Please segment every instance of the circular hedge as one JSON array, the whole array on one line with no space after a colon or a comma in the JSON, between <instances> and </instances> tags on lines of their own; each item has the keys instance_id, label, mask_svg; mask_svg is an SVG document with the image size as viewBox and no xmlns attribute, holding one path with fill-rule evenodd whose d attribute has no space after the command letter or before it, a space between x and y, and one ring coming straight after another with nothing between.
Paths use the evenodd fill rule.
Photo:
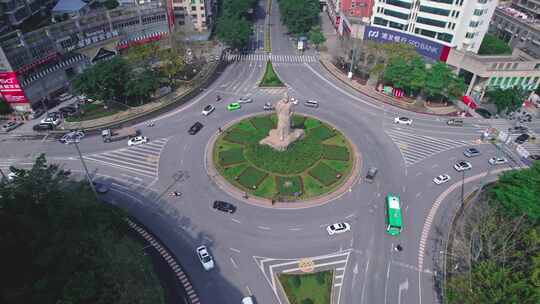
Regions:
<instances>
[{"instance_id":1,"label":"circular hedge","mask_svg":"<svg viewBox=\"0 0 540 304\"><path fill-rule=\"evenodd\" d=\"M270 130L276 127L277 119L273 113L246 118L230 126L219 135L213 147L213 158L214 164L219 173L230 183L242 191L252 195L279 201L295 201L324 195L338 188L348 177L352 169L354 158L350 144L343 134L331 126L314 118L301 115L293 115L292 127L303 129L305 134L303 138L291 144L286 151L277 151L266 145L258 144L261 140L267 136Z\"/></svg>"}]
</instances>

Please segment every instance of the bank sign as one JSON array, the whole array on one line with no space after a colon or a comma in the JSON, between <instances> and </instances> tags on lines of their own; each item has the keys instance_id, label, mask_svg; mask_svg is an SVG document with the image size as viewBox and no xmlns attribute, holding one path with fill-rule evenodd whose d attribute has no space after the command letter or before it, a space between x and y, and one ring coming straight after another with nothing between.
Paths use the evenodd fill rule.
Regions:
<instances>
[{"instance_id":1,"label":"bank sign","mask_svg":"<svg viewBox=\"0 0 540 304\"><path fill-rule=\"evenodd\" d=\"M371 40L383 43L407 43L415 46L416 50L420 55L437 60L446 61L450 48L450 47L425 39L415 36L384 28L370 26L366 26L364 34L364 40Z\"/></svg>"},{"instance_id":2,"label":"bank sign","mask_svg":"<svg viewBox=\"0 0 540 304\"><path fill-rule=\"evenodd\" d=\"M0 72L0 93L8 103L28 103L28 100L24 92L19 83L15 72Z\"/></svg>"}]
</instances>

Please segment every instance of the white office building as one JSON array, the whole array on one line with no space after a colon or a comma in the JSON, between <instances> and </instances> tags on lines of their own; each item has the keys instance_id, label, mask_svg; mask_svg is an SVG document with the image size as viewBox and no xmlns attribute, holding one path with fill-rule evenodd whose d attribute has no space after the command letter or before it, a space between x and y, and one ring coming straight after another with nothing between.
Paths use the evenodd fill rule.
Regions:
<instances>
[{"instance_id":1,"label":"white office building","mask_svg":"<svg viewBox=\"0 0 540 304\"><path fill-rule=\"evenodd\" d=\"M477 52L484 36L488 29L489 23L497 4L497 0L375 0L371 22L373 26L383 27L427 39L458 50Z\"/></svg>"}]
</instances>

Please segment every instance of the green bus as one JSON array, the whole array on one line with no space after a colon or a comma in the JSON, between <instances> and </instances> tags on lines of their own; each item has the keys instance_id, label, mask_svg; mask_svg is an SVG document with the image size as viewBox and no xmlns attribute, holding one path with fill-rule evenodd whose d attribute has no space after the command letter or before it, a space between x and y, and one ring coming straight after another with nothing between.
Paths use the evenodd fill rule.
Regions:
<instances>
[{"instance_id":1,"label":"green bus","mask_svg":"<svg viewBox=\"0 0 540 304\"><path fill-rule=\"evenodd\" d=\"M387 226L386 229L389 234L394 236L398 236L402 229L402 216L399 196L391 194L386 195Z\"/></svg>"}]
</instances>

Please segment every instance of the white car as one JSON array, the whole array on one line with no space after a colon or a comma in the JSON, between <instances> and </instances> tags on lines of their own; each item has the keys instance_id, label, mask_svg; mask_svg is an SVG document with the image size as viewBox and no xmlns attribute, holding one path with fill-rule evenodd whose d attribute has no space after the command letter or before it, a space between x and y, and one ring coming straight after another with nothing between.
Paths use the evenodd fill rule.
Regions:
<instances>
[{"instance_id":1,"label":"white car","mask_svg":"<svg viewBox=\"0 0 540 304\"><path fill-rule=\"evenodd\" d=\"M502 157L493 157L488 160L489 164L494 165L498 165L505 164L509 161L506 158Z\"/></svg>"},{"instance_id":2,"label":"white car","mask_svg":"<svg viewBox=\"0 0 540 304\"><path fill-rule=\"evenodd\" d=\"M412 120L406 117L397 117L394 119L394 123L398 124L409 125L409 126L412 125Z\"/></svg>"},{"instance_id":3,"label":"white car","mask_svg":"<svg viewBox=\"0 0 540 304\"><path fill-rule=\"evenodd\" d=\"M8 173L6 177L8 182L12 182L15 178L17 176L15 172L12 172Z\"/></svg>"},{"instance_id":4,"label":"white car","mask_svg":"<svg viewBox=\"0 0 540 304\"><path fill-rule=\"evenodd\" d=\"M472 169L472 164L466 161L460 161L454 165L454 169L459 172Z\"/></svg>"},{"instance_id":5,"label":"white car","mask_svg":"<svg viewBox=\"0 0 540 304\"><path fill-rule=\"evenodd\" d=\"M451 178L448 174L443 174L438 176L433 179L433 182L438 185L448 182Z\"/></svg>"},{"instance_id":6,"label":"white car","mask_svg":"<svg viewBox=\"0 0 540 304\"><path fill-rule=\"evenodd\" d=\"M41 120L42 125L43 124L48 123L48 124L52 124L54 126L58 126L61 122L60 118L58 117L48 117Z\"/></svg>"},{"instance_id":7,"label":"white car","mask_svg":"<svg viewBox=\"0 0 540 304\"><path fill-rule=\"evenodd\" d=\"M202 115L205 116L209 115L211 113L215 110L215 107L212 105L208 105L204 107L202 111Z\"/></svg>"},{"instance_id":8,"label":"white car","mask_svg":"<svg viewBox=\"0 0 540 304\"><path fill-rule=\"evenodd\" d=\"M331 235L343 233L351 230L351 228L350 224L349 224L345 222L341 223L338 223L330 225L326 229L329 235Z\"/></svg>"},{"instance_id":9,"label":"white car","mask_svg":"<svg viewBox=\"0 0 540 304\"><path fill-rule=\"evenodd\" d=\"M196 248L197 255L203 267L206 271L209 271L214 268L214 262L212 257L209 253L207 247L203 245L200 246Z\"/></svg>"},{"instance_id":10,"label":"white car","mask_svg":"<svg viewBox=\"0 0 540 304\"><path fill-rule=\"evenodd\" d=\"M148 142L148 138L144 136L137 136L128 140L128 146L133 146L143 144Z\"/></svg>"},{"instance_id":11,"label":"white car","mask_svg":"<svg viewBox=\"0 0 540 304\"><path fill-rule=\"evenodd\" d=\"M241 97L237 102L241 104L252 103L253 101L253 99L248 97Z\"/></svg>"},{"instance_id":12,"label":"white car","mask_svg":"<svg viewBox=\"0 0 540 304\"><path fill-rule=\"evenodd\" d=\"M294 98L296 97L292 97L291 96L290 101L293 105L298 105L299 102L298 99Z\"/></svg>"}]
</instances>

